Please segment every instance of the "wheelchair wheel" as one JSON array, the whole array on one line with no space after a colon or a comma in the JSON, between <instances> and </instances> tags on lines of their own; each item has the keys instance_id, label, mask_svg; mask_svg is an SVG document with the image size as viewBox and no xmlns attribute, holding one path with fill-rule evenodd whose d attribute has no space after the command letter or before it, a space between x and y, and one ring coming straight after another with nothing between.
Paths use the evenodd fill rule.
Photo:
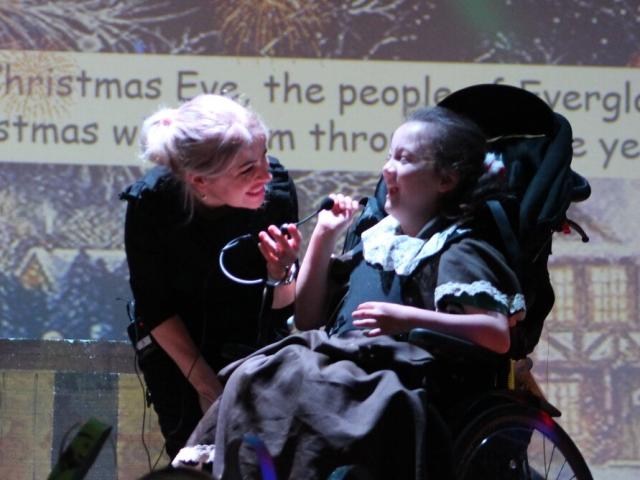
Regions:
<instances>
[{"instance_id":1,"label":"wheelchair wheel","mask_svg":"<svg viewBox=\"0 0 640 480\"><path fill-rule=\"evenodd\" d=\"M539 410L519 405L507 405L498 407L481 415L465 428L455 443L457 478L462 480L491 479L535 480L544 479L563 479L592 480L590 471L580 452L565 431L547 414Z\"/></svg>"}]
</instances>

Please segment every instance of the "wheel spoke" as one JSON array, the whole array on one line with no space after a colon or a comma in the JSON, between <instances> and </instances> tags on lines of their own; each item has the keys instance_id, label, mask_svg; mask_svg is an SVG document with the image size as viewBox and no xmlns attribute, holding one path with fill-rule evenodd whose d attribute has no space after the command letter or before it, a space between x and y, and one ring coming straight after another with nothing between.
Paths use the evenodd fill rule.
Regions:
<instances>
[{"instance_id":1,"label":"wheel spoke","mask_svg":"<svg viewBox=\"0 0 640 480\"><path fill-rule=\"evenodd\" d=\"M556 445L540 432L537 433L542 437L543 455L544 470L545 474L543 478L548 479L552 473L554 458L557 449ZM547 461L547 443L549 440L552 445L551 451L549 457ZM556 476L556 480L560 479L562 467ZM566 463L566 458L563 462ZM562 455L562 453L559 454Z\"/></svg>"},{"instance_id":2,"label":"wheel spoke","mask_svg":"<svg viewBox=\"0 0 640 480\"><path fill-rule=\"evenodd\" d=\"M556 479L560 479L563 471L566 465L567 465L567 461L566 458L565 458L561 466L557 476L556 475Z\"/></svg>"},{"instance_id":3,"label":"wheel spoke","mask_svg":"<svg viewBox=\"0 0 640 480\"><path fill-rule=\"evenodd\" d=\"M550 466L546 459L546 437L543 437L543 458L545 473L544 478L548 480L548 477Z\"/></svg>"}]
</instances>

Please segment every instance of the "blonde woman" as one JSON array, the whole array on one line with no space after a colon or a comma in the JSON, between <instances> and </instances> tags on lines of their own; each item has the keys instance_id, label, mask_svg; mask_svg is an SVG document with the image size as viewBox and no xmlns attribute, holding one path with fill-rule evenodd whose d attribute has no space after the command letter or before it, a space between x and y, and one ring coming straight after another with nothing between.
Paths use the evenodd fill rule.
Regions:
<instances>
[{"instance_id":1,"label":"blonde woman","mask_svg":"<svg viewBox=\"0 0 640 480\"><path fill-rule=\"evenodd\" d=\"M282 255L274 254L266 262L258 247L258 233L272 224L279 225L297 221L297 200L295 187L287 172L277 160L267 155L267 129L255 113L224 96L202 94L174 109L164 108L144 120L141 135L143 158L157 165L121 194L128 203L125 228L125 244L135 305L135 319L129 330L148 389L148 396L157 413L169 456L173 457L183 445L204 411L223 391L215 373L231 361L283 336L286 332L286 319L290 317L295 285L292 267L295 261L300 237L294 228L286 240L287 250ZM238 283L225 276L220 264L220 250L233 239L249 233L254 241L242 242L226 254L223 265L238 278L250 279L271 278L271 286ZM285 239L277 228L271 236L262 234L261 245L268 242L273 250Z\"/></svg>"}]
</instances>

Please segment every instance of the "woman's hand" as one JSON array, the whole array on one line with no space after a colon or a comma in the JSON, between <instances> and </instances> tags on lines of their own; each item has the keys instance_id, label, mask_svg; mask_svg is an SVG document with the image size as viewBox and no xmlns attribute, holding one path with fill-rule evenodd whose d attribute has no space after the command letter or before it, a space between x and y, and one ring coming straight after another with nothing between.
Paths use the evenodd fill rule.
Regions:
<instances>
[{"instance_id":1,"label":"woman's hand","mask_svg":"<svg viewBox=\"0 0 640 480\"><path fill-rule=\"evenodd\" d=\"M202 412L204 415L213 403L213 401L212 400L201 395L198 396L199 401L199 405Z\"/></svg>"},{"instance_id":2,"label":"woman's hand","mask_svg":"<svg viewBox=\"0 0 640 480\"><path fill-rule=\"evenodd\" d=\"M223 392L223 386L215 375L208 382L199 384L194 386L197 392L200 406L203 413L205 413L213 403Z\"/></svg>"},{"instance_id":3,"label":"woman's hand","mask_svg":"<svg viewBox=\"0 0 640 480\"><path fill-rule=\"evenodd\" d=\"M354 319L353 324L354 326L368 329L365 334L369 336L390 335L407 332L414 327L410 319L410 307L403 305L385 302L366 302L359 305L352 315Z\"/></svg>"},{"instance_id":4,"label":"woman's hand","mask_svg":"<svg viewBox=\"0 0 640 480\"><path fill-rule=\"evenodd\" d=\"M340 194L332 194L328 196L334 201L333 207L329 210L322 210L318 215L317 223L315 228L318 233L331 233L337 236L348 228L360 206L358 202L347 196Z\"/></svg>"},{"instance_id":5,"label":"woman's hand","mask_svg":"<svg viewBox=\"0 0 640 480\"><path fill-rule=\"evenodd\" d=\"M203 389L197 389L198 395L199 404L201 409L204 414L220 395L222 395L223 388L221 384L217 378Z\"/></svg>"},{"instance_id":6,"label":"woman's hand","mask_svg":"<svg viewBox=\"0 0 640 480\"><path fill-rule=\"evenodd\" d=\"M204 412L223 391L223 387L214 371L200 353L184 324L178 316L174 315L162 322L151 330L151 334L155 340L176 364L186 379L198 393L200 405Z\"/></svg>"},{"instance_id":7,"label":"woman's hand","mask_svg":"<svg viewBox=\"0 0 640 480\"><path fill-rule=\"evenodd\" d=\"M277 280L281 280L285 277L292 265L298 258L301 241L301 235L295 224L290 224L286 226L287 234L282 233L279 227L272 225L268 227L267 232L263 231L259 233L259 241L258 245L259 249L267 263L267 268L270 278Z\"/></svg>"}]
</instances>

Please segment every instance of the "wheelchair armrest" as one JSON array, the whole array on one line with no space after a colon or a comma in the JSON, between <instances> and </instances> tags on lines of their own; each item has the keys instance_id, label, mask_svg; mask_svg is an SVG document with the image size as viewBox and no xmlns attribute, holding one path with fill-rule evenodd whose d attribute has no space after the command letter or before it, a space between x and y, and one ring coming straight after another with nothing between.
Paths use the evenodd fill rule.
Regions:
<instances>
[{"instance_id":1,"label":"wheelchair armrest","mask_svg":"<svg viewBox=\"0 0 640 480\"><path fill-rule=\"evenodd\" d=\"M466 340L447 334L424 328L416 328L409 332L408 341L430 352L437 361L442 361L447 367L448 372L450 367L454 372L461 369L467 371L470 365L482 368L508 368L507 362L509 358L507 354L500 354ZM558 417L562 414L555 406L549 403L538 387L512 390L508 389L499 381L494 385L498 388L486 394L475 397L467 406L468 412L485 410L506 403L511 404L515 403L540 409L552 417ZM451 376L446 380L455 380ZM536 382L531 375L531 381ZM471 372L472 376L477 374Z\"/></svg>"},{"instance_id":2,"label":"wheelchair armrest","mask_svg":"<svg viewBox=\"0 0 640 480\"><path fill-rule=\"evenodd\" d=\"M500 354L466 340L447 334L424 328L416 328L409 332L408 341L428 351L437 359L441 359L448 362L459 363L463 363L478 362L492 364L503 364L508 358L505 354Z\"/></svg>"}]
</instances>

